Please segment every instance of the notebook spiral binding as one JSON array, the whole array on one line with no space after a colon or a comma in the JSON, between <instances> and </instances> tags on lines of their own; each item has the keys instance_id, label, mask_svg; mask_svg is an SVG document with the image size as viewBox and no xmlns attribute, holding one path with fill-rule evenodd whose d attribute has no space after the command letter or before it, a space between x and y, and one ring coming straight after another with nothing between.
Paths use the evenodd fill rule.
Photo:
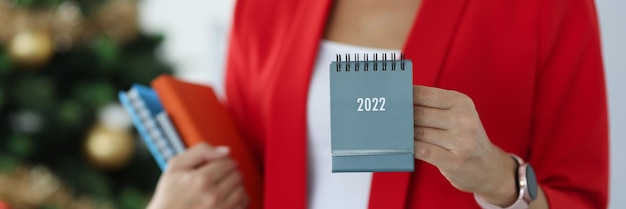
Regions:
<instances>
[{"instance_id":1,"label":"notebook spiral binding","mask_svg":"<svg viewBox=\"0 0 626 209\"><path fill-rule=\"evenodd\" d=\"M388 71L388 64L391 64L391 70L393 71L397 70L397 64L399 60L400 66L400 70L405 70L405 56L402 52L398 60L395 52L390 54L391 58L389 61L387 58L387 53L382 53L382 60L379 60L378 53L373 53L373 60L369 60L369 54L365 53L363 55L364 59L362 62L358 53L354 53L352 57L354 57L354 61L351 61L351 54L345 54L345 61L342 61L342 56L339 54L336 55L336 71L340 72L342 67L348 73L352 68L355 71L359 71L361 67L361 64L363 64L363 71L369 71L371 63L373 71L378 71L379 63L383 64L382 65L382 71Z\"/></svg>"}]
</instances>

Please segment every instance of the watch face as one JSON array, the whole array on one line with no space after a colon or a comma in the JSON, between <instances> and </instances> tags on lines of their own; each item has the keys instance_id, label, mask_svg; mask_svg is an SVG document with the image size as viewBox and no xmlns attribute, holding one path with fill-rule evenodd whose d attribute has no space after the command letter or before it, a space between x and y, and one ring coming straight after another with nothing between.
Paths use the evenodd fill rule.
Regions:
<instances>
[{"instance_id":1,"label":"watch face","mask_svg":"<svg viewBox=\"0 0 626 209\"><path fill-rule=\"evenodd\" d=\"M529 195L532 200L535 200L537 196L537 193L538 187L536 178L535 173L531 165L527 163L526 174L527 186Z\"/></svg>"}]
</instances>

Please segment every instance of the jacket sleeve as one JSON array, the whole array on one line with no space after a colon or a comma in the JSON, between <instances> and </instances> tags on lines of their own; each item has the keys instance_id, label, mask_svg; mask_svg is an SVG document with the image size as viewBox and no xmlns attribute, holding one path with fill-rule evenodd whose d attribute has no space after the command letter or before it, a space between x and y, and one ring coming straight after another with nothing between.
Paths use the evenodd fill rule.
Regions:
<instances>
[{"instance_id":1,"label":"jacket sleeve","mask_svg":"<svg viewBox=\"0 0 626 209\"><path fill-rule=\"evenodd\" d=\"M542 1L541 18L539 33L539 63L536 84L533 115L532 146L528 154L531 163L535 168L540 185L544 191L551 209L577 209L606 208L608 200L608 179L609 165L607 103L598 27L595 5L592 0L555 0L557 1Z\"/></svg>"}]
</instances>

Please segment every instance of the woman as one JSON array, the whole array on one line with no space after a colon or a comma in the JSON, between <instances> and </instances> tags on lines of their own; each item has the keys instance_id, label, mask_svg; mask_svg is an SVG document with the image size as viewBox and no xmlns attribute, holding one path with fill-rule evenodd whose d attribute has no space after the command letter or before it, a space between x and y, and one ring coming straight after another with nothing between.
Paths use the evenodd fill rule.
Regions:
<instances>
[{"instance_id":1,"label":"woman","mask_svg":"<svg viewBox=\"0 0 626 209\"><path fill-rule=\"evenodd\" d=\"M257 157L264 161L264 208L534 208L606 208L608 192L608 139L606 100L595 8L592 0L513 1L465 0L409 0L267 1L239 0L236 7L230 43L226 85L229 107ZM332 174L328 171L329 129L327 72L332 53L357 52L403 52L414 62L415 144L416 171L412 173ZM149 208L244 208L246 200L238 174L226 148L211 148L203 144L176 158L162 177ZM536 173L536 178L518 171L526 169L525 162L530 162ZM528 183L536 182L539 187L534 189L518 183L524 177L528 178Z\"/></svg>"}]
</instances>

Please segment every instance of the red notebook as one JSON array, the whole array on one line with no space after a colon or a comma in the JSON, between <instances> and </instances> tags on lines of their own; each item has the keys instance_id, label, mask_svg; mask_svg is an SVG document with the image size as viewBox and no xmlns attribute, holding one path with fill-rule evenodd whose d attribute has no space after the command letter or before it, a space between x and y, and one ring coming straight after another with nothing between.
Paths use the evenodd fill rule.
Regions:
<instances>
[{"instance_id":1,"label":"red notebook","mask_svg":"<svg viewBox=\"0 0 626 209\"><path fill-rule=\"evenodd\" d=\"M232 117L226 108L220 103L212 89L208 86L201 85L184 82L167 75L161 75L152 81L152 86L157 93L164 108L168 113L171 119L186 147L190 147L198 143L203 141L213 146L222 145L228 146L232 149L230 156L237 162L239 170L243 178L243 183L250 200L249 209L262 209L262 179L259 162L253 156L238 130Z\"/></svg>"}]
</instances>

